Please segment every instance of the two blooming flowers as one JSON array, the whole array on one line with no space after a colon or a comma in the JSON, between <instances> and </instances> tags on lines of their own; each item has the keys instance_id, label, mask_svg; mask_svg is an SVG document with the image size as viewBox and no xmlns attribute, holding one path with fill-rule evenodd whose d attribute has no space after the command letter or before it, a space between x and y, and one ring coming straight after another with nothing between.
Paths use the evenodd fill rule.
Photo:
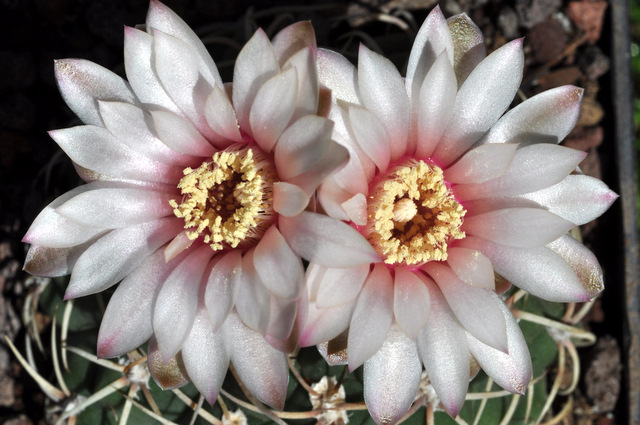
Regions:
<instances>
[{"instance_id":1,"label":"two blooming flowers","mask_svg":"<svg viewBox=\"0 0 640 425\"><path fill-rule=\"evenodd\" d=\"M522 394L532 376L529 353L517 322L499 296L507 281L536 296L558 302L588 301L602 289L602 273L595 256L566 232L601 215L618 196L598 180L577 172L585 153L558 145L576 123L583 90L569 85L544 92L507 111L520 84L524 62L522 40L515 40L486 56L481 32L464 14L445 19L438 7L431 12L415 38L404 79L388 60L361 45L357 67L335 52L317 48L310 23L294 23L270 39L259 29L238 55L231 84L223 83L213 60L198 37L175 13L156 0L151 0L145 29L125 28L125 65L127 81L94 63L75 59L56 61L56 77L64 100L86 125L50 132L87 183L57 198L40 213L23 239L30 244L25 270L44 277L71 274L66 299L97 293L119 283L105 312L98 338L98 356L114 358L148 342L149 366L155 380L168 389L191 381L211 404L215 401L230 362L249 390L261 401L282 410L289 376L285 354L296 347L317 345L330 363L347 363L352 370L364 364L364 398L377 423L394 423L406 413L418 393L423 367L443 407L454 417L461 409L476 362L504 389Z\"/></svg>"}]
</instances>

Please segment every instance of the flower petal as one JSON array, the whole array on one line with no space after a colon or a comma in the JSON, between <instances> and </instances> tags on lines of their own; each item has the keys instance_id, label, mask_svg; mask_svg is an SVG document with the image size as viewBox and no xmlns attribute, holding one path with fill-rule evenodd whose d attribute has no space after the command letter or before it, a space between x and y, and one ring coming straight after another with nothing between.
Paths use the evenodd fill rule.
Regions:
<instances>
[{"instance_id":1,"label":"flower petal","mask_svg":"<svg viewBox=\"0 0 640 425\"><path fill-rule=\"evenodd\" d=\"M261 401L278 410L283 410L285 400L289 373L285 354L270 346L260 334L244 325L236 314L231 314L223 326L224 337L231 354L231 360L235 369L246 388Z\"/></svg>"},{"instance_id":2,"label":"flower petal","mask_svg":"<svg viewBox=\"0 0 640 425\"><path fill-rule=\"evenodd\" d=\"M102 126L103 122L98 111L98 100L121 101L133 104L137 103L137 99L127 82L117 75L103 67L87 60L77 59L55 60L54 65L56 80L63 98L72 111L86 124Z\"/></svg>"},{"instance_id":3,"label":"flower petal","mask_svg":"<svg viewBox=\"0 0 640 425\"><path fill-rule=\"evenodd\" d=\"M216 133L227 139L237 142L242 142L242 137L238 127L238 123L235 111L226 93L223 88L216 86L209 95L205 103L204 113L208 124Z\"/></svg>"},{"instance_id":4,"label":"flower petal","mask_svg":"<svg viewBox=\"0 0 640 425\"><path fill-rule=\"evenodd\" d=\"M524 61L522 39L517 39L499 48L477 65L458 92L455 105L449 125L444 133L444 137L438 145L434 153L434 158L440 163L445 166L452 162L470 147L492 126L508 107L512 101L521 83Z\"/></svg>"},{"instance_id":5,"label":"flower petal","mask_svg":"<svg viewBox=\"0 0 640 425\"><path fill-rule=\"evenodd\" d=\"M348 339L349 367L351 372L361 365L378 351L384 343L393 318L393 283L391 275L385 265L377 264L369 275L359 296L351 320Z\"/></svg>"},{"instance_id":6,"label":"flower petal","mask_svg":"<svg viewBox=\"0 0 640 425\"><path fill-rule=\"evenodd\" d=\"M409 338L396 326L392 326L384 343L378 352L365 362L363 371L364 385L364 398L370 414L378 424L394 424L407 413L418 393L422 370L415 342Z\"/></svg>"},{"instance_id":7,"label":"flower petal","mask_svg":"<svg viewBox=\"0 0 640 425\"><path fill-rule=\"evenodd\" d=\"M585 175L569 175L559 183L539 191L521 195L523 199L531 200L546 208L551 212L560 216L578 225L586 224L603 214L619 196L611 190L601 180Z\"/></svg>"},{"instance_id":8,"label":"flower petal","mask_svg":"<svg viewBox=\"0 0 640 425\"><path fill-rule=\"evenodd\" d=\"M255 249L250 249L243 257L241 265L242 268L240 273L236 273L234 279L234 297L237 311L239 316L246 325L264 335L269 322L271 296L269 292L262 283L254 266L254 253Z\"/></svg>"},{"instance_id":9,"label":"flower petal","mask_svg":"<svg viewBox=\"0 0 640 425\"><path fill-rule=\"evenodd\" d=\"M354 106L349 108L349 122L355 138L361 148L366 154L376 165L381 173L384 173L388 168L390 160L390 147L389 138L383 125L373 113L366 109Z\"/></svg>"},{"instance_id":10,"label":"flower petal","mask_svg":"<svg viewBox=\"0 0 640 425\"><path fill-rule=\"evenodd\" d=\"M317 63L318 69L319 82L330 89L334 100L339 99L352 104L361 104L357 92L357 69L347 58L336 52L325 49L318 49Z\"/></svg>"},{"instance_id":11,"label":"flower petal","mask_svg":"<svg viewBox=\"0 0 640 425\"><path fill-rule=\"evenodd\" d=\"M513 393L524 394L532 375L532 366L529 351L525 340L516 320L506 306L500 300L498 295L492 294L498 302L506 323L508 346L508 354L495 349L482 343L469 334L467 338L471 352L484 371L501 387Z\"/></svg>"},{"instance_id":12,"label":"flower petal","mask_svg":"<svg viewBox=\"0 0 640 425\"><path fill-rule=\"evenodd\" d=\"M358 88L365 107L376 115L386 129L390 144L391 160L397 160L406 152L411 109L404 82L398 71L391 61L360 44L358 64Z\"/></svg>"},{"instance_id":13,"label":"flower petal","mask_svg":"<svg viewBox=\"0 0 640 425\"><path fill-rule=\"evenodd\" d=\"M449 266L462 281L472 286L486 289L495 290L495 277L493 268L490 260L479 251L458 247L453 247L448 249L448 255L447 262Z\"/></svg>"},{"instance_id":14,"label":"flower petal","mask_svg":"<svg viewBox=\"0 0 640 425\"><path fill-rule=\"evenodd\" d=\"M23 269L30 274L37 276L48 277L57 277L70 274L77 260L80 256L95 240L91 240L83 244L65 248L52 248L39 245L31 245L26 255L25 263Z\"/></svg>"},{"instance_id":15,"label":"flower petal","mask_svg":"<svg viewBox=\"0 0 640 425\"><path fill-rule=\"evenodd\" d=\"M297 215L306 208L309 202L309 197L306 192L296 185L285 182L275 182L273 186L273 207L276 212L284 216L291 217Z\"/></svg>"},{"instance_id":16,"label":"flower petal","mask_svg":"<svg viewBox=\"0 0 640 425\"><path fill-rule=\"evenodd\" d=\"M393 303L395 320L405 334L411 339L415 339L422 328L429 318L430 310L430 299L428 290L421 278L412 271L404 268L395 268Z\"/></svg>"},{"instance_id":17,"label":"flower petal","mask_svg":"<svg viewBox=\"0 0 640 425\"><path fill-rule=\"evenodd\" d=\"M237 57L234 69L232 99L240 126L243 130L248 132L251 128L249 120L250 112L252 104L259 89L266 81L277 74L281 70L270 42L262 29L258 29L256 32L245 45Z\"/></svg>"},{"instance_id":18,"label":"flower petal","mask_svg":"<svg viewBox=\"0 0 640 425\"><path fill-rule=\"evenodd\" d=\"M334 307L326 308L318 308L315 302L310 302L308 306L306 319L304 323L304 327L300 335L299 344L302 347L313 346L331 340L341 334L348 328L354 307L356 303L353 299L352 301Z\"/></svg>"},{"instance_id":19,"label":"flower petal","mask_svg":"<svg viewBox=\"0 0 640 425\"><path fill-rule=\"evenodd\" d=\"M276 226L271 226L265 233L256 246L253 257L253 261L255 269L261 281L268 290L273 294L279 297L291 300L298 298L302 290L304 273L302 262L300 258L291 249L282 235L278 230Z\"/></svg>"},{"instance_id":20,"label":"flower petal","mask_svg":"<svg viewBox=\"0 0 640 425\"><path fill-rule=\"evenodd\" d=\"M560 302L587 302L600 290L593 291L584 287L567 262L547 247L542 247L527 249L503 246L473 236L469 236L460 242L461 246L481 251L485 255L490 259L496 272L517 286L533 295L549 301Z\"/></svg>"},{"instance_id":21,"label":"flower petal","mask_svg":"<svg viewBox=\"0 0 640 425\"><path fill-rule=\"evenodd\" d=\"M298 78L297 80L298 84L297 97L295 103L295 109L292 118L292 122L303 116L316 113L318 109L319 91L316 61L316 49L314 45L302 49L288 59L282 69L287 70L295 67Z\"/></svg>"},{"instance_id":22,"label":"flower petal","mask_svg":"<svg viewBox=\"0 0 640 425\"><path fill-rule=\"evenodd\" d=\"M212 156L218 149L214 148L190 122L168 111L157 110L159 111L151 111L154 127L160 140L174 151L191 156L208 157Z\"/></svg>"},{"instance_id":23,"label":"flower petal","mask_svg":"<svg viewBox=\"0 0 640 425\"><path fill-rule=\"evenodd\" d=\"M204 245L191 252L169 275L160 289L155 302L152 321L155 338L157 339L159 349L165 363L178 353L189 334L194 322L198 304L198 296L205 269L213 253L209 246Z\"/></svg>"},{"instance_id":24,"label":"flower petal","mask_svg":"<svg viewBox=\"0 0 640 425\"><path fill-rule=\"evenodd\" d=\"M121 280L135 269L156 250L167 242L180 231L181 223L173 218L166 218L145 223L131 227L114 230L98 240L81 255L74 266L70 281L65 294L65 299L69 299L96 293L104 290Z\"/></svg>"},{"instance_id":25,"label":"flower petal","mask_svg":"<svg viewBox=\"0 0 640 425\"><path fill-rule=\"evenodd\" d=\"M80 224L93 227L105 227L118 228L131 226L154 220L172 214L172 207L168 204L172 196L168 194L137 188L103 188L88 191L81 193L67 201L55 209L57 213Z\"/></svg>"},{"instance_id":26,"label":"flower petal","mask_svg":"<svg viewBox=\"0 0 640 425\"><path fill-rule=\"evenodd\" d=\"M587 292L593 297L604 289L603 276L602 270L594 254L577 240L568 235L565 235L547 245L552 250L567 262L578 278Z\"/></svg>"},{"instance_id":27,"label":"flower petal","mask_svg":"<svg viewBox=\"0 0 640 425\"><path fill-rule=\"evenodd\" d=\"M498 178L477 184L468 184L457 186L454 190L457 198L461 200L473 200L487 197L497 194L504 196L509 196L532 192L551 186L563 180L586 156L585 152L580 151L562 146L544 143L524 147L517 150L511 165L507 172Z\"/></svg>"},{"instance_id":28,"label":"flower petal","mask_svg":"<svg viewBox=\"0 0 640 425\"><path fill-rule=\"evenodd\" d=\"M341 305L352 301L357 297L369 273L369 264L364 264L359 266L344 268L326 268L320 282L316 299L317 308L329 308Z\"/></svg>"},{"instance_id":29,"label":"flower petal","mask_svg":"<svg viewBox=\"0 0 640 425\"><path fill-rule=\"evenodd\" d=\"M486 50L483 35L480 29L469 17L465 12L451 17L447 19L447 24L452 35L452 39L454 47L454 68L459 87L464 83L469 75L486 56Z\"/></svg>"},{"instance_id":30,"label":"flower petal","mask_svg":"<svg viewBox=\"0 0 640 425\"><path fill-rule=\"evenodd\" d=\"M504 143L504 144L483 145L472 149L466 153L463 157L450 167L444 171L445 180L451 183L466 184L482 183L499 177L505 173L511 165L518 146L517 144Z\"/></svg>"},{"instance_id":31,"label":"flower petal","mask_svg":"<svg viewBox=\"0 0 640 425\"><path fill-rule=\"evenodd\" d=\"M291 120L296 105L295 101L298 95L298 76L295 69L289 69L270 78L258 90L250 110L249 120L253 137L264 152L270 152Z\"/></svg>"},{"instance_id":32,"label":"flower petal","mask_svg":"<svg viewBox=\"0 0 640 425\"><path fill-rule=\"evenodd\" d=\"M104 128L93 126L79 126L70 128L50 131L49 134L73 161L81 166L102 174L120 178L173 184L180 179L182 173L181 167L167 165L147 158L123 144Z\"/></svg>"},{"instance_id":33,"label":"flower petal","mask_svg":"<svg viewBox=\"0 0 640 425\"><path fill-rule=\"evenodd\" d=\"M283 132L275 148L274 160L280 179L289 180L312 169L328 151L331 141L331 133L334 125L330 120L313 115L307 115L296 121Z\"/></svg>"},{"instance_id":34,"label":"flower petal","mask_svg":"<svg viewBox=\"0 0 640 425\"><path fill-rule=\"evenodd\" d=\"M457 86L451 62L447 51L443 51L437 58L425 78L419 90L414 108L417 134L416 158L427 158L431 156L440 140L451 118L455 105L457 90Z\"/></svg>"},{"instance_id":35,"label":"flower petal","mask_svg":"<svg viewBox=\"0 0 640 425\"><path fill-rule=\"evenodd\" d=\"M507 351L507 338L504 318L499 309L500 302L493 297L493 291L468 285L458 278L450 268L442 264L431 262L422 267L435 281L442 292L454 314L466 330L484 343L501 351Z\"/></svg>"},{"instance_id":36,"label":"flower petal","mask_svg":"<svg viewBox=\"0 0 640 425\"><path fill-rule=\"evenodd\" d=\"M354 229L343 222L314 213L304 211L294 217L279 217L279 228L285 238L294 251L308 261L320 264L329 267L351 267L380 261L379 257L365 238Z\"/></svg>"},{"instance_id":37,"label":"flower petal","mask_svg":"<svg viewBox=\"0 0 640 425\"><path fill-rule=\"evenodd\" d=\"M447 412L453 417L457 416L464 402L468 387L470 372L470 355L466 337L466 333L453 314L439 288L431 279L427 279L426 284L429 291L431 303L431 311L429 320L420 333L417 340L419 353L430 381Z\"/></svg>"},{"instance_id":38,"label":"flower petal","mask_svg":"<svg viewBox=\"0 0 640 425\"><path fill-rule=\"evenodd\" d=\"M214 266L210 273L209 273L204 296L204 300L212 330L216 333L232 310L234 302L234 285L236 276L241 270L241 254L239 250L233 250L223 256Z\"/></svg>"},{"instance_id":39,"label":"flower petal","mask_svg":"<svg viewBox=\"0 0 640 425\"><path fill-rule=\"evenodd\" d=\"M196 314L191 330L182 347L182 357L184 365L190 379L198 390L210 404L214 404L227 372L230 357L226 350L222 332L214 333L204 308L200 308Z\"/></svg>"},{"instance_id":40,"label":"flower petal","mask_svg":"<svg viewBox=\"0 0 640 425\"><path fill-rule=\"evenodd\" d=\"M270 321L266 333L267 340L273 346L281 351L285 351L286 341L290 336L295 323L297 310L297 302L277 297L272 295L271 300Z\"/></svg>"},{"instance_id":41,"label":"flower petal","mask_svg":"<svg viewBox=\"0 0 640 425\"><path fill-rule=\"evenodd\" d=\"M310 21L300 21L287 26L278 32L273 38L272 45L279 62L282 65L302 49L309 48L315 49L316 43L315 33L312 25Z\"/></svg>"},{"instance_id":42,"label":"flower petal","mask_svg":"<svg viewBox=\"0 0 640 425\"><path fill-rule=\"evenodd\" d=\"M147 363L152 377L159 387L165 390L178 388L186 385L189 381L180 354L176 355L168 361L164 360L158 348L156 340L153 335L149 341L147 353Z\"/></svg>"},{"instance_id":43,"label":"flower petal","mask_svg":"<svg viewBox=\"0 0 640 425\"><path fill-rule=\"evenodd\" d=\"M531 248L545 245L558 238L576 225L558 216L543 209L535 208L506 208L464 218L462 229L468 234L476 236L504 245L523 248Z\"/></svg>"},{"instance_id":44,"label":"flower petal","mask_svg":"<svg viewBox=\"0 0 640 425\"><path fill-rule=\"evenodd\" d=\"M501 118L495 124L482 139L480 143L517 143L522 146L538 143L552 143L556 144L563 140L575 126L580 112L580 105L584 89L568 85L545 91L528 99L509 111Z\"/></svg>"},{"instance_id":45,"label":"flower petal","mask_svg":"<svg viewBox=\"0 0 640 425\"><path fill-rule=\"evenodd\" d=\"M350 220L358 226L362 226L366 225L367 221L367 207L366 198L363 193L358 193L346 201L340 204L340 206L344 212L346 212L348 220Z\"/></svg>"}]
</instances>

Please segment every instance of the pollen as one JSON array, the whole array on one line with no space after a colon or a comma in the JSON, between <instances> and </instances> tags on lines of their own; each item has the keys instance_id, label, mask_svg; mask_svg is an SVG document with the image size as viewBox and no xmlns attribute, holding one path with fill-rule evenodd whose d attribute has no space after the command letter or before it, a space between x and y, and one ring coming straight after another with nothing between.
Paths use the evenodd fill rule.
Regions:
<instances>
[{"instance_id":1,"label":"pollen","mask_svg":"<svg viewBox=\"0 0 640 425\"><path fill-rule=\"evenodd\" d=\"M205 162L197 169L187 168L183 170L184 176L177 185L183 196L181 202L174 200L169 201L177 218L184 218L187 237L192 241L200 237L215 251L222 250L228 247L234 248L257 242L275 219L273 208L273 184L276 180L275 167L269 158L256 148L246 148L238 149L230 149L215 153L211 161Z\"/></svg>"},{"instance_id":2,"label":"pollen","mask_svg":"<svg viewBox=\"0 0 640 425\"><path fill-rule=\"evenodd\" d=\"M450 189L445 183L442 170L438 167L421 161L412 160L405 164L394 168L383 178L374 185L370 193L367 205L368 220L365 231L368 239L387 264L420 265L430 261L445 261L447 257L447 247L451 240L465 238L465 233L460 230L466 210L456 201Z\"/></svg>"}]
</instances>

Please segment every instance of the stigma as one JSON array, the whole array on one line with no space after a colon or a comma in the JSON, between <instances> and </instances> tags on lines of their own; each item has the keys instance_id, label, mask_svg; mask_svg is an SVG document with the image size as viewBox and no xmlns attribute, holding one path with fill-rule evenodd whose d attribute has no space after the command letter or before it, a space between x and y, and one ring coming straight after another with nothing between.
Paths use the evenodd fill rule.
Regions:
<instances>
[{"instance_id":1,"label":"stigma","mask_svg":"<svg viewBox=\"0 0 640 425\"><path fill-rule=\"evenodd\" d=\"M443 173L439 167L422 161L410 160L404 164L393 168L385 177L376 182L370 191L367 204L368 219L365 229L365 236L387 264L417 266L430 261L444 261L448 258L447 247L451 240L465 238L465 233L460 230L466 210L458 203L444 180Z\"/></svg>"},{"instance_id":2,"label":"stigma","mask_svg":"<svg viewBox=\"0 0 640 425\"><path fill-rule=\"evenodd\" d=\"M274 164L263 152L256 148L245 147L240 149L229 149L215 153L211 161L205 162L195 170L189 167L183 170L184 176L177 185L183 196L181 202L171 199L170 204L176 217L184 219L187 238L193 240L201 237L215 252L229 247L234 248L256 243L275 219L273 208L273 184L277 177Z\"/></svg>"}]
</instances>

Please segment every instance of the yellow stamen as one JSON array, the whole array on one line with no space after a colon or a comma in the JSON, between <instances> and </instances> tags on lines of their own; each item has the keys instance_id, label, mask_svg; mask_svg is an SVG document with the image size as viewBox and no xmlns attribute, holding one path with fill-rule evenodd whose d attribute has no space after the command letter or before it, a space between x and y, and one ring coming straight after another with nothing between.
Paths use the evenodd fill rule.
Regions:
<instances>
[{"instance_id":1,"label":"yellow stamen","mask_svg":"<svg viewBox=\"0 0 640 425\"><path fill-rule=\"evenodd\" d=\"M387 264L420 265L432 260L443 261L447 259L447 245L450 240L464 238L465 234L460 229L466 211L455 199L444 181L442 169L434 165L429 165L422 161L411 161L409 164L395 168L383 179L374 186L369 197L368 208L368 221L366 233L369 240Z\"/></svg>"},{"instance_id":2,"label":"yellow stamen","mask_svg":"<svg viewBox=\"0 0 640 425\"><path fill-rule=\"evenodd\" d=\"M273 183L277 180L273 164L258 150L249 148L238 150L229 150L218 152L213 156L212 161L203 163L198 169L186 168L178 186L183 196L182 202L170 201L176 216L184 219L188 238L194 240L200 236L215 251L224 249L225 245L234 248L246 242L255 241L262 235L275 218L272 206Z\"/></svg>"}]
</instances>

